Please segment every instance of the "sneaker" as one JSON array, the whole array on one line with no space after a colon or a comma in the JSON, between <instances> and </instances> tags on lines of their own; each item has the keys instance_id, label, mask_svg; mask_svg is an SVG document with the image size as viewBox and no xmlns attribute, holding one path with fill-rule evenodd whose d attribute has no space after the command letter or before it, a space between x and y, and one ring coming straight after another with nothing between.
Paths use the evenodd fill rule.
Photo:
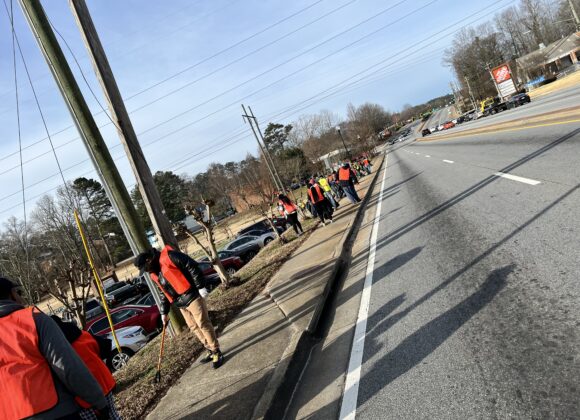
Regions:
<instances>
[{"instance_id":1,"label":"sneaker","mask_svg":"<svg viewBox=\"0 0 580 420\"><path fill-rule=\"evenodd\" d=\"M325 222L321 222L322 227L323 226L326 226Z\"/></svg>"},{"instance_id":2,"label":"sneaker","mask_svg":"<svg viewBox=\"0 0 580 420\"><path fill-rule=\"evenodd\" d=\"M216 369L220 367L223 363L224 361L224 357L220 350L219 349L212 353L212 358L213 368Z\"/></svg>"},{"instance_id":3,"label":"sneaker","mask_svg":"<svg viewBox=\"0 0 580 420\"><path fill-rule=\"evenodd\" d=\"M206 352L205 356L201 357L199 360L200 363L204 364L209 362L212 361L213 357L213 352L209 350L206 350Z\"/></svg>"},{"instance_id":4,"label":"sneaker","mask_svg":"<svg viewBox=\"0 0 580 420\"><path fill-rule=\"evenodd\" d=\"M332 224L333 222L332 218L331 220L330 218L329 223Z\"/></svg>"}]
</instances>

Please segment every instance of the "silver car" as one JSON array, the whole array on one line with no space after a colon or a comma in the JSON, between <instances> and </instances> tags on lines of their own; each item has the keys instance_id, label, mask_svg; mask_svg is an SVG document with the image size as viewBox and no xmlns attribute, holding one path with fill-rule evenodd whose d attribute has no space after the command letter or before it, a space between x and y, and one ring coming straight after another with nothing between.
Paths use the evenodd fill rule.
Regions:
<instances>
[{"instance_id":1,"label":"silver car","mask_svg":"<svg viewBox=\"0 0 580 420\"><path fill-rule=\"evenodd\" d=\"M126 365L130 358L137 352L146 345L149 340L143 328L139 326L131 326L117 329L116 333L121 349L121 353L118 352L111 332L106 336L112 343L112 350L111 357L106 362L109 367L112 371L116 371Z\"/></svg>"},{"instance_id":2,"label":"silver car","mask_svg":"<svg viewBox=\"0 0 580 420\"><path fill-rule=\"evenodd\" d=\"M237 251L244 248L249 248L257 245L262 248L275 239L276 235L272 232L263 232L259 236L248 234L246 234L232 241L224 246L223 250L228 251Z\"/></svg>"}]
</instances>

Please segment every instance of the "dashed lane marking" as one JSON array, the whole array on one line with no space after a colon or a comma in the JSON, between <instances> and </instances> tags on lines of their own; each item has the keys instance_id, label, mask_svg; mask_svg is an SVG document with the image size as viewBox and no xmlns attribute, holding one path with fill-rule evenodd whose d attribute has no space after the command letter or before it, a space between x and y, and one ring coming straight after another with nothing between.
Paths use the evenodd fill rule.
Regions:
<instances>
[{"instance_id":1,"label":"dashed lane marking","mask_svg":"<svg viewBox=\"0 0 580 420\"><path fill-rule=\"evenodd\" d=\"M493 175L500 177L511 180L531 185L537 185L541 183L540 181L535 180L505 173L501 172L498 172Z\"/></svg>"},{"instance_id":2,"label":"dashed lane marking","mask_svg":"<svg viewBox=\"0 0 580 420\"><path fill-rule=\"evenodd\" d=\"M455 163L453 162L455 161L448 160L443 160L443 162L451 164Z\"/></svg>"}]
</instances>

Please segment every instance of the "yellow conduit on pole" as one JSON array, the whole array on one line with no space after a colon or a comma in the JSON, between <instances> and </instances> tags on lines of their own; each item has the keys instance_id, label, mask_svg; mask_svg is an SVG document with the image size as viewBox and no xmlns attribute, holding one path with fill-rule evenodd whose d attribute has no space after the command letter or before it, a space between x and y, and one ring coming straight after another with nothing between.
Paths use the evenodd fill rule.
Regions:
<instances>
[{"instance_id":1,"label":"yellow conduit on pole","mask_svg":"<svg viewBox=\"0 0 580 420\"><path fill-rule=\"evenodd\" d=\"M122 352L120 345L118 341L112 320L108 306L104 295L103 288L100 277L96 269L92 255L89 248L79 217L77 210L74 210L74 216L82 241L89 263L91 269L93 273L95 280L101 299L104 308L110 325L112 334L117 349L120 355Z\"/></svg>"}]
</instances>

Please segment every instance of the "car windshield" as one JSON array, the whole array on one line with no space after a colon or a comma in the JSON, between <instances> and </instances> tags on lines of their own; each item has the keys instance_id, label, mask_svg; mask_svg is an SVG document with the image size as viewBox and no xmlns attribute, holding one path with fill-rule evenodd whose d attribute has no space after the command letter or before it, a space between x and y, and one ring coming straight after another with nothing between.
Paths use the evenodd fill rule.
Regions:
<instances>
[{"instance_id":1,"label":"car windshield","mask_svg":"<svg viewBox=\"0 0 580 420\"><path fill-rule=\"evenodd\" d=\"M99 302L96 300L90 300L85 303L85 310L88 311L89 311L96 308L100 306Z\"/></svg>"},{"instance_id":2,"label":"car windshield","mask_svg":"<svg viewBox=\"0 0 580 420\"><path fill-rule=\"evenodd\" d=\"M123 283L115 283L115 284L108 286L105 290L106 293L108 293L119 289L125 286L125 284Z\"/></svg>"}]
</instances>

